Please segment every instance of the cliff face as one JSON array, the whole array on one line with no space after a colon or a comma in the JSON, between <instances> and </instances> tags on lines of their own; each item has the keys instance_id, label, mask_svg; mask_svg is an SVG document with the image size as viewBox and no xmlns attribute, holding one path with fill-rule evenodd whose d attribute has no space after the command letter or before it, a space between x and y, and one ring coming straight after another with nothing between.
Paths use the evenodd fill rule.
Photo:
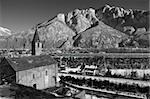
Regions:
<instances>
[{"instance_id":1,"label":"cliff face","mask_svg":"<svg viewBox=\"0 0 150 99\"><path fill-rule=\"evenodd\" d=\"M74 47L91 48L109 48L118 47L118 44L123 47L149 47L149 40L150 34L148 28L149 30L149 15L150 15L149 11L137 10L127 9L106 5L96 10L92 8L82 10L78 9L75 10L66 14L59 14L55 17L54 18L44 22L40 23L31 29L28 30L23 32L10 35L5 35L0 32L0 48L29 48L31 47L31 43L35 30L36 27L39 33L40 37L40 38L43 43L45 48L70 48Z\"/></svg>"},{"instance_id":2,"label":"cliff face","mask_svg":"<svg viewBox=\"0 0 150 99\"><path fill-rule=\"evenodd\" d=\"M95 15L95 10L91 8L83 10L81 10L77 9L72 12L68 13L66 16L66 24L78 34L79 33L84 31L89 28L98 24L98 20Z\"/></svg>"},{"instance_id":3,"label":"cliff face","mask_svg":"<svg viewBox=\"0 0 150 99\"><path fill-rule=\"evenodd\" d=\"M106 5L102 7L101 8L96 10L96 17L100 20L104 22L106 24L110 26L123 32L126 32L126 26L129 26L134 28L135 29L133 33L135 33L136 32L138 28L145 28L146 31L148 31L149 27L149 23L150 13L149 11L141 10L123 9L125 8L111 6L107 5Z\"/></svg>"}]
</instances>

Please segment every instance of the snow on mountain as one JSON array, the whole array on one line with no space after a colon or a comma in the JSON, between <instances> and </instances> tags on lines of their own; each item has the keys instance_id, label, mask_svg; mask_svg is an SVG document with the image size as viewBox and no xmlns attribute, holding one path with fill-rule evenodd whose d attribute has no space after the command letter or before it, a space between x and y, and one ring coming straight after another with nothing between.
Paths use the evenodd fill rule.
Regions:
<instances>
[{"instance_id":1,"label":"snow on mountain","mask_svg":"<svg viewBox=\"0 0 150 99\"><path fill-rule=\"evenodd\" d=\"M12 33L12 31L6 28L2 27L0 27L0 36L10 36Z\"/></svg>"}]
</instances>

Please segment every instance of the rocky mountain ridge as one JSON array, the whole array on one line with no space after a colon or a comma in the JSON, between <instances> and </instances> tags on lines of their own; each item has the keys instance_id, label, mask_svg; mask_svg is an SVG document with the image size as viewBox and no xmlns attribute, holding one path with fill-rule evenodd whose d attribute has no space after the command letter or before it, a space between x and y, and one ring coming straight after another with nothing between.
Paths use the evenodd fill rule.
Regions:
<instances>
[{"instance_id":1,"label":"rocky mountain ridge","mask_svg":"<svg viewBox=\"0 0 150 99\"><path fill-rule=\"evenodd\" d=\"M106 24L114 28L123 32L126 32L126 27L133 27L134 29L133 33L134 33L138 30L137 29L141 28L145 28L146 31L150 30L149 29L149 25L150 11L143 10L139 10L135 9L136 10L130 9L126 9L119 7L112 6L108 5L106 5L102 7L101 8L96 10L96 17L100 20L104 22Z\"/></svg>"},{"instance_id":2,"label":"rocky mountain ridge","mask_svg":"<svg viewBox=\"0 0 150 99\"><path fill-rule=\"evenodd\" d=\"M20 33L2 38L0 40L0 47L3 48L30 48L31 46L31 42L36 28L38 30L40 37L40 38L43 43L45 48L71 48L75 47L88 48L112 48L120 46L123 47L149 47L149 41L150 33L148 29L149 29L149 18L150 14L149 11L137 10L133 10L129 9L127 10L123 8L110 6L109 5L105 5L99 9L96 9L92 8L80 10L81 9L76 9L73 11L65 14L61 13L54 17L54 18L38 24L31 29L22 33ZM142 46L141 42L145 42L145 46Z\"/></svg>"}]
</instances>

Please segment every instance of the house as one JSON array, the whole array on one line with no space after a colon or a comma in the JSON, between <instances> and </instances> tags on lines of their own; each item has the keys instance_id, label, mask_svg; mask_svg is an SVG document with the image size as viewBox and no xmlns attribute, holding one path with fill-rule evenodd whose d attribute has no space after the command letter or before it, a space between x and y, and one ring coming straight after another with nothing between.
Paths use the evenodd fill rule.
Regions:
<instances>
[{"instance_id":1,"label":"house","mask_svg":"<svg viewBox=\"0 0 150 99\"><path fill-rule=\"evenodd\" d=\"M58 70L56 61L48 55L40 55L36 56L34 55L32 56L16 58L3 58L0 64L0 78L1 82L3 80L13 83L12 82L25 85L26 86L31 86L38 89L44 89L50 87L56 86L56 80L57 72Z\"/></svg>"}]
</instances>

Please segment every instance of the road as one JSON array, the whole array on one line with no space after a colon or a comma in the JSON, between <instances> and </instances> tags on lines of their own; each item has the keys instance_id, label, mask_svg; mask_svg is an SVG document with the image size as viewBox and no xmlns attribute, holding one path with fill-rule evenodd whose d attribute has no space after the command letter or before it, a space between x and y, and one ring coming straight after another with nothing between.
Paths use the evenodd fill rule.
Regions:
<instances>
[{"instance_id":1,"label":"road","mask_svg":"<svg viewBox=\"0 0 150 99\"><path fill-rule=\"evenodd\" d=\"M84 86L81 86L73 84L66 82L64 83L69 86L70 86L81 89L86 90L88 90L96 92L100 92L110 94L121 96L134 98L141 99L147 99L146 96L147 95L142 94L138 94L126 92L120 92L110 91L103 89L97 89Z\"/></svg>"}]
</instances>

